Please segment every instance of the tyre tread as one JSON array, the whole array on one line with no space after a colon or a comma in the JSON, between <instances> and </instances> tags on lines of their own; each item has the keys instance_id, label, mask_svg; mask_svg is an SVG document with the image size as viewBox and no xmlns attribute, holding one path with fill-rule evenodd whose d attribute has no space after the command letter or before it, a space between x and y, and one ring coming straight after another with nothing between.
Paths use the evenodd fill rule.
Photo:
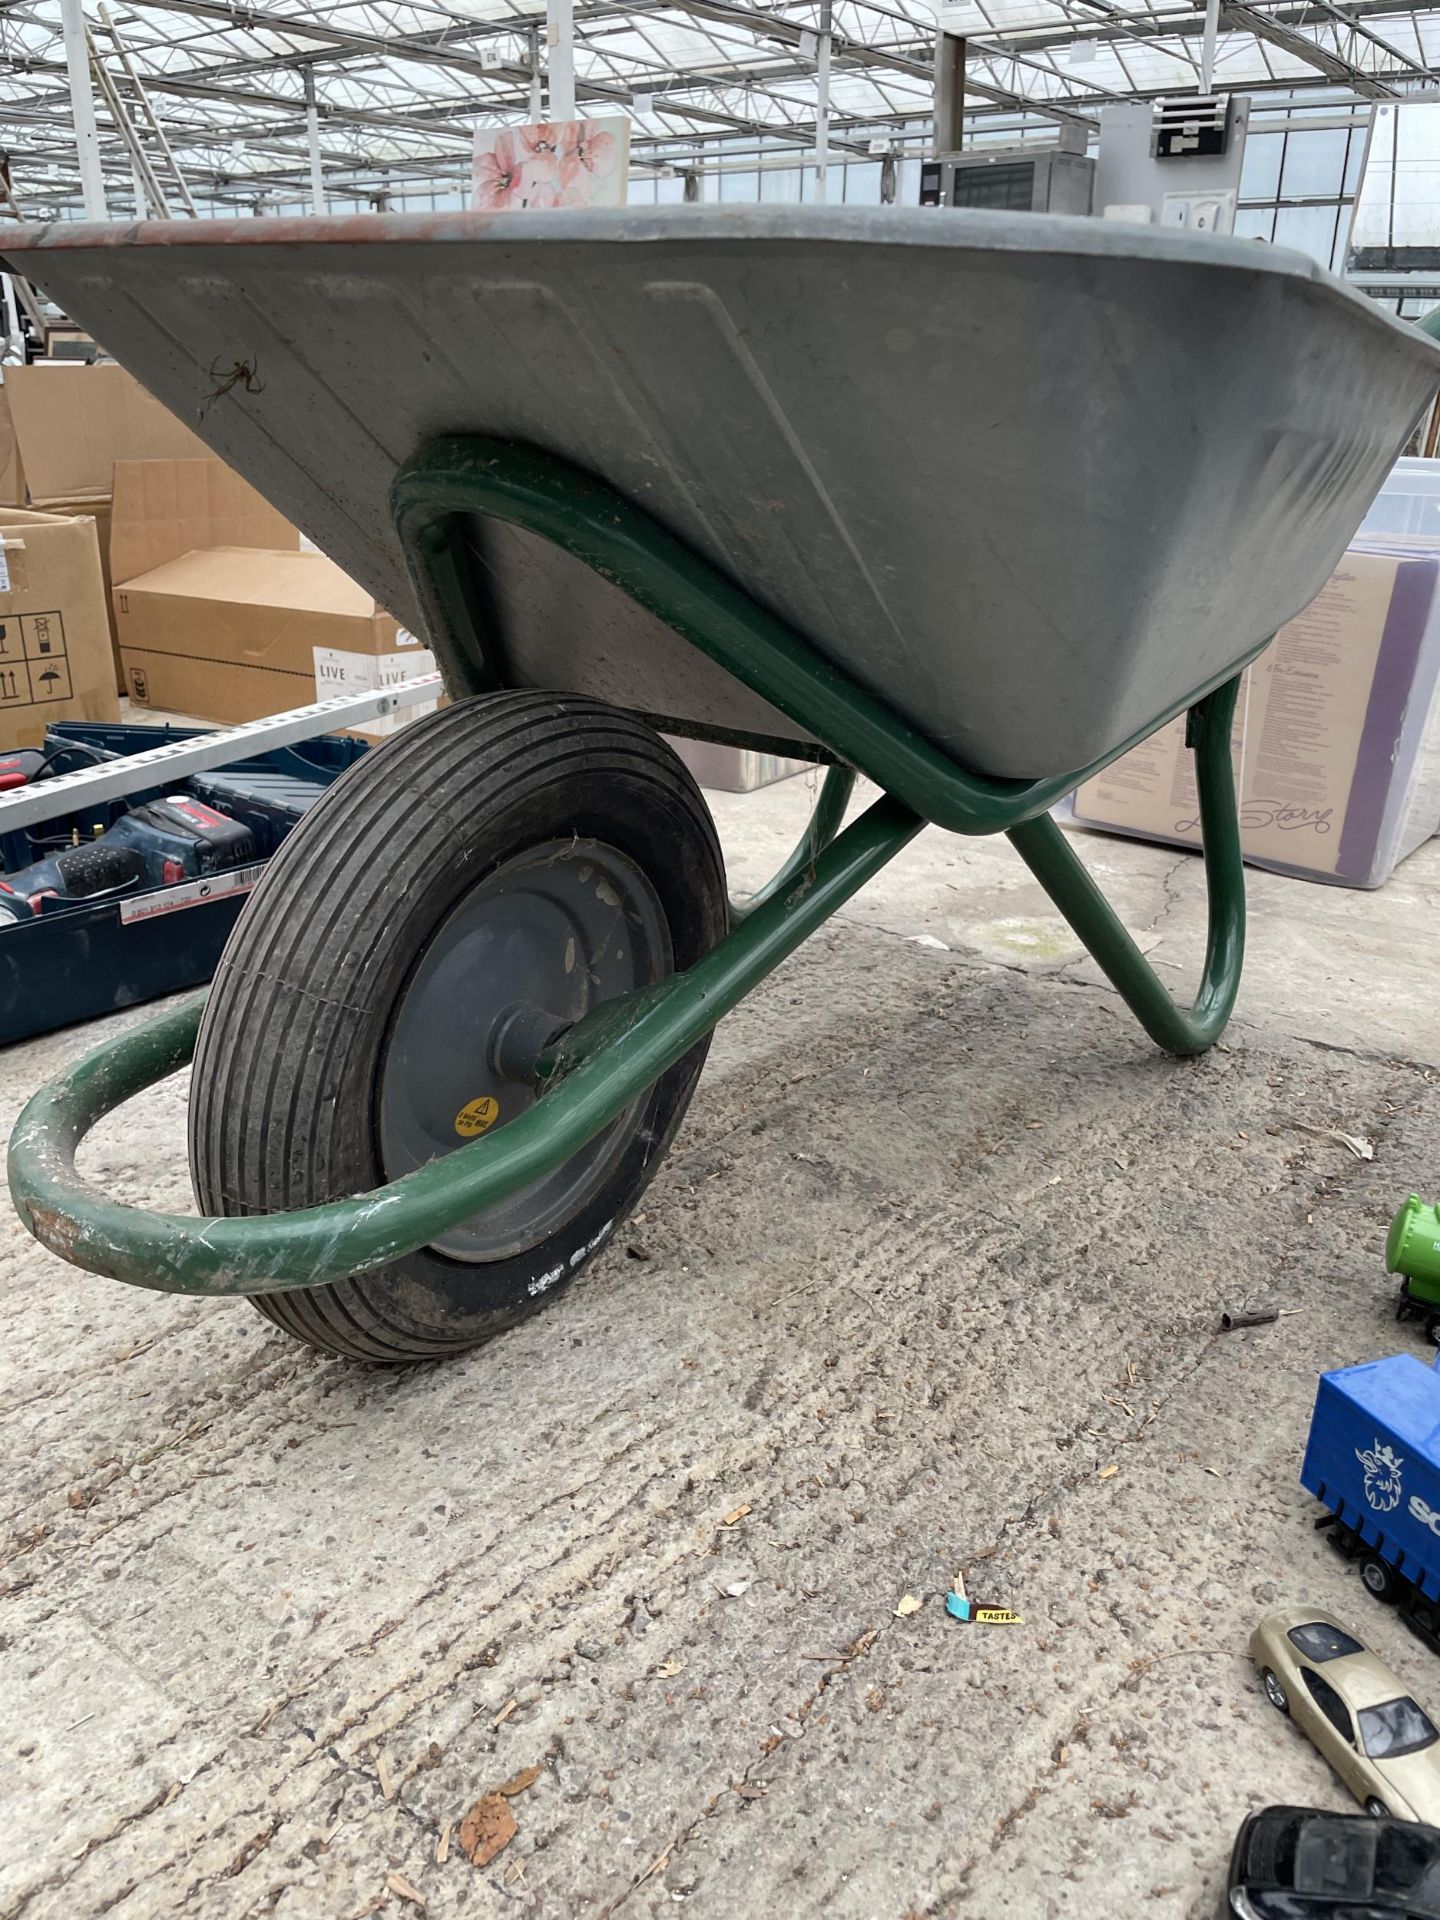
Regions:
<instances>
[{"instance_id":1,"label":"tyre tread","mask_svg":"<svg viewBox=\"0 0 1440 1920\"><path fill-rule=\"evenodd\" d=\"M307 824L281 847L236 929L216 975L197 1045L190 1114L191 1163L199 1203L205 1212L268 1212L311 1203L308 1196L333 1192L338 1122L315 1123L339 1089L339 1062L365 1012L349 1003L344 989L370 955L401 935L407 902L386 876L396 870L396 854L418 866L447 835L467 836L491 808L542 805L546 789L577 771L621 777L653 789L653 800L702 850L700 883L723 902L723 866L711 816L689 772L660 736L626 714L585 698L510 692L458 703L414 723L381 750L386 779L366 778L379 756L368 754L334 784ZM253 1296L255 1309L291 1336L331 1354L384 1363L429 1358L475 1344L473 1333L456 1340L426 1336L387 1317L358 1281ZM486 1337L530 1316L549 1295L487 1316ZM463 817L456 817L452 796L464 794ZM308 896L317 911L296 911Z\"/></svg>"}]
</instances>

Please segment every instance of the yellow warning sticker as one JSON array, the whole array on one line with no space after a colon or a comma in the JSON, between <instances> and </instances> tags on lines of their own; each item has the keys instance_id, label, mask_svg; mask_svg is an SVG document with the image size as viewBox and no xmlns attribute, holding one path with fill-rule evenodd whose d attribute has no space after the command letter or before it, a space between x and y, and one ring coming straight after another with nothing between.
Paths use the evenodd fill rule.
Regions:
<instances>
[{"instance_id":1,"label":"yellow warning sticker","mask_svg":"<svg viewBox=\"0 0 1440 1920\"><path fill-rule=\"evenodd\" d=\"M459 1111L455 1118L454 1125L455 1132L463 1138L473 1138L483 1133L495 1124L500 1112L499 1102L491 1096L481 1096L470 1102Z\"/></svg>"}]
</instances>

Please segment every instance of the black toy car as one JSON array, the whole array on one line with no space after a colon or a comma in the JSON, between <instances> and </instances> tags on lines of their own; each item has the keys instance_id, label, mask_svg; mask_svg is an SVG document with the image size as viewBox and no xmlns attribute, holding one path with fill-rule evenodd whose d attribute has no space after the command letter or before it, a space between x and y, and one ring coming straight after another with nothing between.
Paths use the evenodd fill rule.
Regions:
<instances>
[{"instance_id":1,"label":"black toy car","mask_svg":"<svg viewBox=\"0 0 1440 1920\"><path fill-rule=\"evenodd\" d=\"M1440 1920L1440 1829L1413 1821L1276 1806L1249 1815L1240 1829L1232 1855L1222 1913L1227 1920L1420 1920Z\"/></svg>"}]
</instances>

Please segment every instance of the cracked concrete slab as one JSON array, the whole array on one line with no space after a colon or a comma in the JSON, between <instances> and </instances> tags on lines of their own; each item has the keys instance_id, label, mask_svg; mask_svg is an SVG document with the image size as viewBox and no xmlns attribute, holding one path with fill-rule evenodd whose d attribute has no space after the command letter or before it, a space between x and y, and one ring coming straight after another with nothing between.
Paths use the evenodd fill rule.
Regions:
<instances>
[{"instance_id":1,"label":"cracked concrete slab","mask_svg":"<svg viewBox=\"0 0 1440 1920\"><path fill-rule=\"evenodd\" d=\"M929 836L722 1026L690 1118L629 1229L551 1309L483 1351L438 1368L360 1369L308 1354L240 1303L189 1302L92 1280L3 1228L4 1609L0 1611L0 1914L26 1920L361 1916L524 1914L958 1916L1101 1920L1142 1903L1163 1920L1208 1917L1241 1814L1273 1798L1346 1806L1318 1756L1265 1705L1242 1652L1261 1609L1307 1596L1347 1617L1436 1705L1435 1664L1327 1549L1295 1479L1317 1370L1419 1341L1394 1325L1380 1249L1395 1198L1437 1183L1436 985L1417 986L1398 947L1412 892L1364 898L1263 879L1243 1021L1203 1060L1167 1061L1084 971L995 966L950 940L967 925L1042 914L1020 862ZM127 1197L185 1207L183 1085L148 1093L86 1148L91 1171ZM1090 838L1126 917L1182 975L1198 951L1181 902L1189 857ZM756 797L715 796L737 885L774 864L804 783ZM458 1822L475 1800L533 1766L512 1841L482 1868L461 1853ZM14 1049L2 1110L96 1039L94 1028ZM962 1568L972 1595L1016 1606L1021 1627L968 1629L944 1616L942 1593ZM1268 1300L1288 1309L1273 1326L1219 1335L1222 1308ZM1364 974L1324 1004L1323 975L1286 960L1305 944L1348 980L1352 941ZM1296 1122L1370 1137L1370 1163ZM1405 888L1434 888L1428 852Z\"/></svg>"}]
</instances>

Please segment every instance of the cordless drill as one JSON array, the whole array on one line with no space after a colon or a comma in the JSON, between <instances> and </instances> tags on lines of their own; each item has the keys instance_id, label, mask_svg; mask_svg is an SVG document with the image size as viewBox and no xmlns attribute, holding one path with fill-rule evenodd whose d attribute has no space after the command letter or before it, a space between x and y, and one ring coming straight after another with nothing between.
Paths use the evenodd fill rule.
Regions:
<instances>
[{"instance_id":1,"label":"cordless drill","mask_svg":"<svg viewBox=\"0 0 1440 1920\"><path fill-rule=\"evenodd\" d=\"M25 920L107 894L173 884L245 864L256 857L254 837L247 826L182 793L133 808L98 838L61 850L21 870L0 876L0 924Z\"/></svg>"},{"instance_id":2,"label":"cordless drill","mask_svg":"<svg viewBox=\"0 0 1440 1920\"><path fill-rule=\"evenodd\" d=\"M29 784L45 767L50 756L40 749L22 749L0 755L0 791L10 790Z\"/></svg>"}]
</instances>

